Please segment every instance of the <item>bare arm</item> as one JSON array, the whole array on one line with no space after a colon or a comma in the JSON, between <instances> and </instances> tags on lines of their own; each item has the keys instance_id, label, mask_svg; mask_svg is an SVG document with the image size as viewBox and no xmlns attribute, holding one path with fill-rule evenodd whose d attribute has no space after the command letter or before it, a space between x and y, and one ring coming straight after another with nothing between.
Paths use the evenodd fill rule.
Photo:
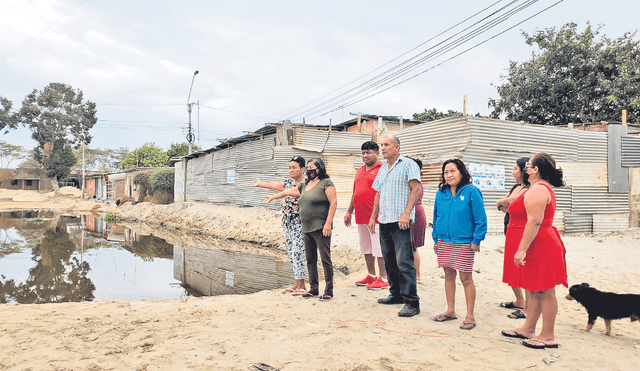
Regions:
<instances>
[{"instance_id":1,"label":"bare arm","mask_svg":"<svg viewBox=\"0 0 640 371\"><path fill-rule=\"evenodd\" d=\"M373 234L375 233L375 226L376 218L378 214L379 210L380 197L379 192L376 192L376 195L374 200L374 204L371 217L368 226L370 233Z\"/></svg>"},{"instance_id":2,"label":"bare arm","mask_svg":"<svg viewBox=\"0 0 640 371\"><path fill-rule=\"evenodd\" d=\"M524 202L527 213L527 221L519 247L514 259L516 265L523 265L527 250L537 234L544 217L544 212L550 197L548 190L544 187L533 187L525 194Z\"/></svg>"},{"instance_id":3,"label":"bare arm","mask_svg":"<svg viewBox=\"0 0 640 371\"><path fill-rule=\"evenodd\" d=\"M288 196L299 197L300 195L300 191L299 193L298 187L294 187L292 188L291 188L276 194L275 195L267 196L263 202L264 203L270 203L271 201L275 199L279 199Z\"/></svg>"},{"instance_id":4,"label":"bare arm","mask_svg":"<svg viewBox=\"0 0 640 371\"><path fill-rule=\"evenodd\" d=\"M518 197L523 188L523 186L521 185L513 190L511 193L507 193L501 200L497 201L496 205L498 209L499 210L507 214L510 203Z\"/></svg>"},{"instance_id":5,"label":"bare arm","mask_svg":"<svg viewBox=\"0 0 640 371\"><path fill-rule=\"evenodd\" d=\"M408 229L410 225L410 216L411 212L414 208L418 201L418 197L420 192L420 183L417 179L412 179L409 184L411 188L411 193L406 207L403 213L400 218L399 223L399 229Z\"/></svg>"},{"instance_id":6,"label":"bare arm","mask_svg":"<svg viewBox=\"0 0 640 371\"><path fill-rule=\"evenodd\" d=\"M337 200L336 191L335 187L331 186L325 189L325 193L330 203L330 207L328 213L328 215L323 228L323 236L330 236L331 234L332 223L334 218L337 207Z\"/></svg>"},{"instance_id":7,"label":"bare arm","mask_svg":"<svg viewBox=\"0 0 640 371\"><path fill-rule=\"evenodd\" d=\"M251 184L251 186L256 187L265 188L278 191L283 191L285 190L284 186L282 182L278 182L276 181L268 183L264 182L257 178L255 182Z\"/></svg>"},{"instance_id":8,"label":"bare arm","mask_svg":"<svg viewBox=\"0 0 640 371\"><path fill-rule=\"evenodd\" d=\"M350 227L351 225L351 221L352 215L354 208L353 197L354 199L353 193L351 197L349 207L348 207L344 217L344 222L347 227Z\"/></svg>"}]
</instances>

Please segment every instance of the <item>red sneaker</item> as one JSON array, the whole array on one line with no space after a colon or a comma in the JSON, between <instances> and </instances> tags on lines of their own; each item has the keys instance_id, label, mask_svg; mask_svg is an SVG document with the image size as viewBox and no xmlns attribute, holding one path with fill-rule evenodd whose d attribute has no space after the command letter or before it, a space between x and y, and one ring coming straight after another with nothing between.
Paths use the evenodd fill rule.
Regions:
<instances>
[{"instance_id":1,"label":"red sneaker","mask_svg":"<svg viewBox=\"0 0 640 371\"><path fill-rule=\"evenodd\" d=\"M367 275L367 277L362 280L356 282L355 284L358 286L366 286L375 282L376 282L377 278L372 277L371 275Z\"/></svg>"},{"instance_id":2,"label":"red sneaker","mask_svg":"<svg viewBox=\"0 0 640 371\"><path fill-rule=\"evenodd\" d=\"M384 281L379 277L377 277L375 282L372 283L367 285L367 288L371 290L377 290L389 287L389 283Z\"/></svg>"}]
</instances>

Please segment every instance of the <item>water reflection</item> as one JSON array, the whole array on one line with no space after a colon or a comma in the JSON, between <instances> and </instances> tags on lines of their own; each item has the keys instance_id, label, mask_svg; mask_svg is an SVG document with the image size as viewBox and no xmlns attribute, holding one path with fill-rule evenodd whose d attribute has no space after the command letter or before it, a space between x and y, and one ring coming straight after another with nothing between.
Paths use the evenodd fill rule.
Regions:
<instances>
[{"instance_id":1,"label":"water reflection","mask_svg":"<svg viewBox=\"0 0 640 371\"><path fill-rule=\"evenodd\" d=\"M233 251L192 247L185 247L177 245L174 248L174 277L179 280L185 285L203 295L210 296L229 294L246 294L286 285L292 281L292 266L290 261L284 261L272 256L259 255L238 251Z\"/></svg>"},{"instance_id":2,"label":"water reflection","mask_svg":"<svg viewBox=\"0 0 640 371\"><path fill-rule=\"evenodd\" d=\"M54 225L49 225L47 229L43 231L41 240L31 250L31 258L36 264L29 272L28 278L23 282L17 282L13 279L7 279L4 275L0 281L0 300L4 303L10 302L25 303L44 303L93 301L95 287L87 275L90 269L88 262L81 262L77 257L72 255L76 247L68 233L64 219L58 218Z\"/></svg>"},{"instance_id":3,"label":"water reflection","mask_svg":"<svg viewBox=\"0 0 640 371\"><path fill-rule=\"evenodd\" d=\"M173 246L162 239L151 236L140 235L130 229L115 225L109 225L101 218L93 216L63 216L35 211L0 212L0 303L36 303L75 302L97 300L158 300L178 298L188 294L172 276L173 266Z\"/></svg>"},{"instance_id":4,"label":"water reflection","mask_svg":"<svg viewBox=\"0 0 640 371\"><path fill-rule=\"evenodd\" d=\"M244 294L285 286L293 280L291 263L283 257L269 256L252 244L189 234L164 228L127 224L109 224L102 218L92 215L76 217L32 210L0 213L0 303L46 303L100 300L162 300L178 298L188 295L201 296L228 294Z\"/></svg>"}]
</instances>

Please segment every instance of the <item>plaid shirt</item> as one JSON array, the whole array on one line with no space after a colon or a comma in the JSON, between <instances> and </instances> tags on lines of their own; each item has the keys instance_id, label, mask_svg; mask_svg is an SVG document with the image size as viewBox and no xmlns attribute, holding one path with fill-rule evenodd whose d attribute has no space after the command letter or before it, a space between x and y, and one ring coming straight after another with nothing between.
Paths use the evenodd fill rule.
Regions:
<instances>
[{"instance_id":1,"label":"plaid shirt","mask_svg":"<svg viewBox=\"0 0 640 371\"><path fill-rule=\"evenodd\" d=\"M410 180L415 179L420 181L420 171L418 165L413 161L402 155L401 154L389 170L388 161L384 162L377 175L372 188L379 192L379 212L378 217L379 223L389 223L398 222L408 203L411 192ZM415 207L411 212L410 218L414 221L415 213Z\"/></svg>"}]
</instances>

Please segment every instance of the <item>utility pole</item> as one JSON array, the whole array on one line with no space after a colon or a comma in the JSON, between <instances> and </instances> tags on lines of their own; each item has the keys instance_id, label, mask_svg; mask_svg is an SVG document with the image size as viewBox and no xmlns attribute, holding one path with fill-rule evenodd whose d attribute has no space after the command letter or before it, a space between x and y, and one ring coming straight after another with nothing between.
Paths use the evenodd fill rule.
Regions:
<instances>
[{"instance_id":1,"label":"utility pole","mask_svg":"<svg viewBox=\"0 0 640 371\"><path fill-rule=\"evenodd\" d=\"M195 137L194 139L195 136L192 131L192 123L191 119L192 107L193 103L190 103L190 97L195 77L199 72L200 71L196 70L193 75L189 93L187 103L188 107L189 119L189 125L188 129L189 131L186 138L188 143L188 154L192 154L192 147Z\"/></svg>"},{"instance_id":2,"label":"utility pole","mask_svg":"<svg viewBox=\"0 0 640 371\"><path fill-rule=\"evenodd\" d=\"M85 156L85 144L84 139L83 137L82 148L82 179L81 181L82 185L81 198L85 198L86 187L85 168L86 163Z\"/></svg>"}]
</instances>

